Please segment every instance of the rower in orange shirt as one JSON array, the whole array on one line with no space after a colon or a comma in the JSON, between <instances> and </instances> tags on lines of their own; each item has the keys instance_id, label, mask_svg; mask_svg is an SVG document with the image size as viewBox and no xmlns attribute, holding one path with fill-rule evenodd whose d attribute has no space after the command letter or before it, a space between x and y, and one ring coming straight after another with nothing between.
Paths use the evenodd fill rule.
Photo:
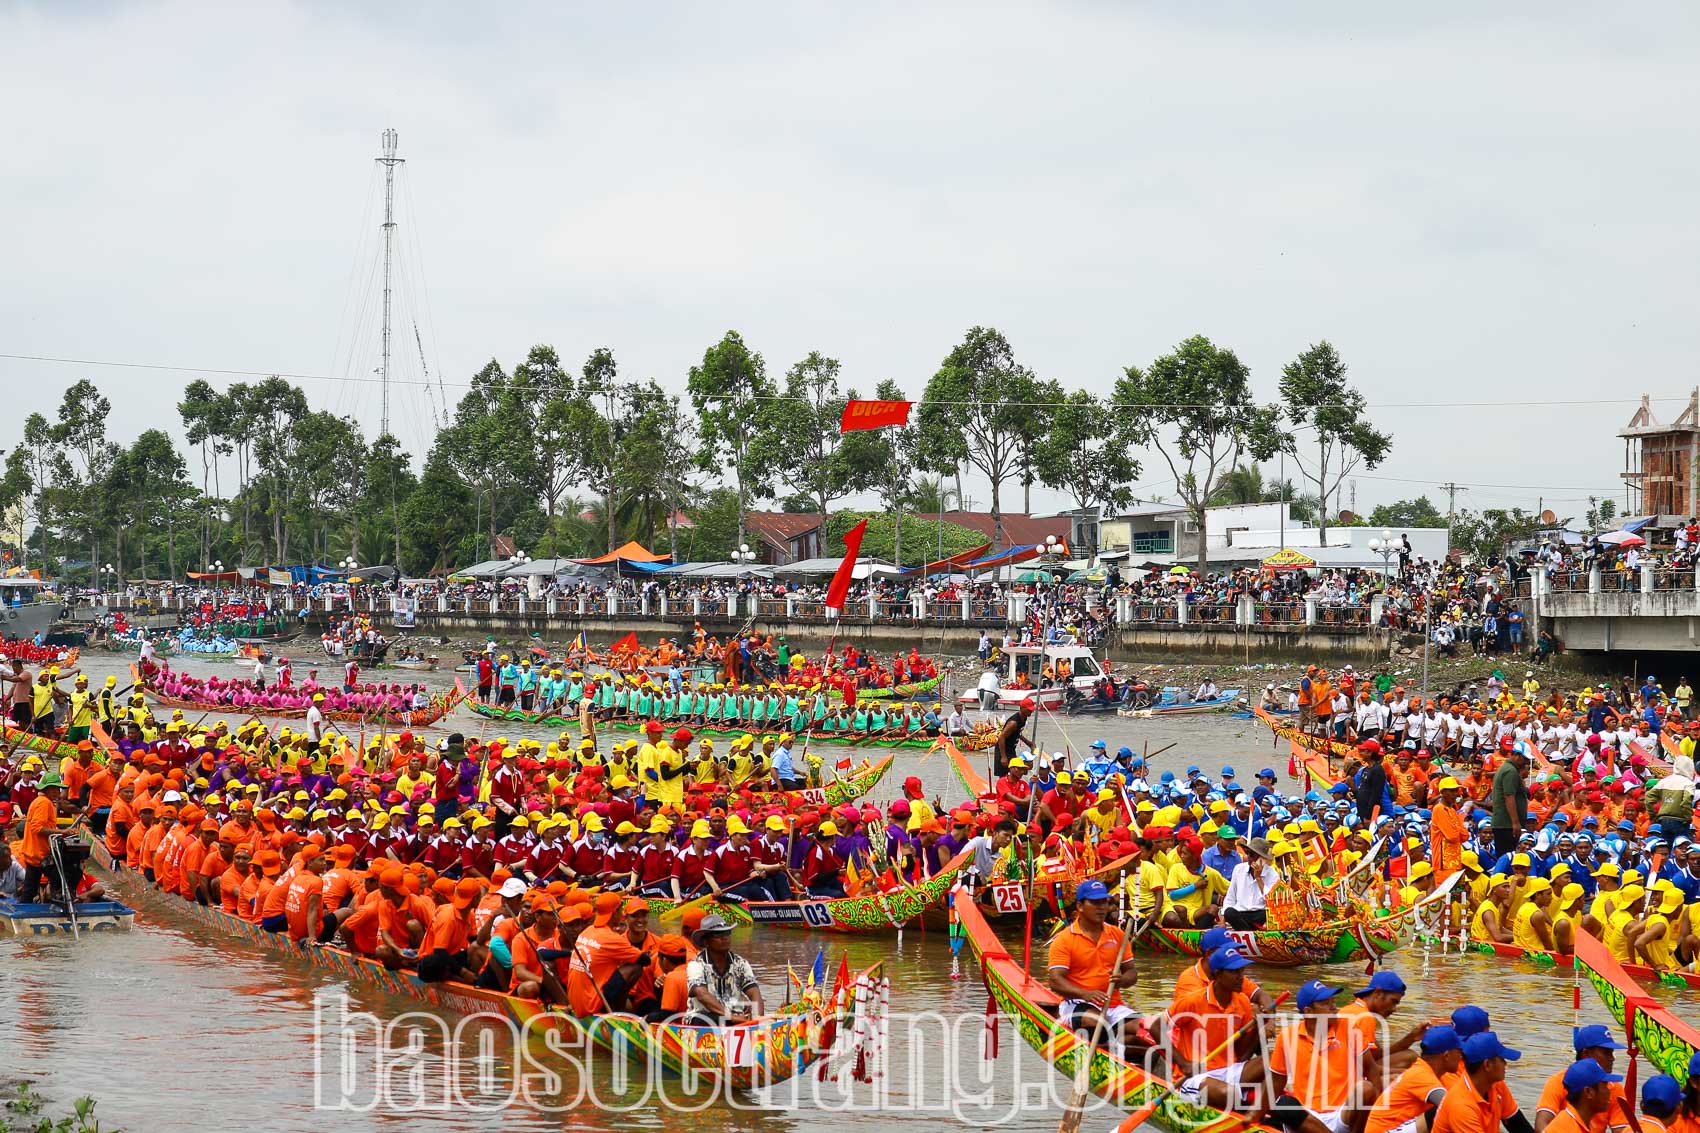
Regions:
<instances>
[{"instance_id":1,"label":"rower in orange shirt","mask_svg":"<svg viewBox=\"0 0 1700 1133\"><path fill-rule=\"evenodd\" d=\"M283 903L288 935L297 943L304 940L319 941L327 920L323 900L324 880L322 875L327 867L327 859L316 846L309 846L302 854L301 870L288 882Z\"/></svg>"},{"instance_id":2,"label":"rower in orange shirt","mask_svg":"<svg viewBox=\"0 0 1700 1133\"><path fill-rule=\"evenodd\" d=\"M1573 1049L1578 1060L1593 1061L1608 1077L1601 1082L1610 1086L1607 1106L1595 1108L1587 1122L1588 1133L1604 1133L1608 1130L1630 1130L1629 1101L1621 1085L1622 1079L1613 1075L1615 1052L1627 1048L1617 1042L1606 1025L1596 1024L1573 1029ZM1565 1114L1573 1067L1549 1076L1537 1101L1534 1127L1537 1133L1541 1133L1567 1124L1559 1120ZM1583 1133L1574 1127L1567 1133Z\"/></svg>"},{"instance_id":3,"label":"rower in orange shirt","mask_svg":"<svg viewBox=\"0 0 1700 1133\"><path fill-rule=\"evenodd\" d=\"M47 770L37 784L38 795L31 802L26 814L22 838L17 855L26 872L19 896L23 902L37 901L45 873L45 865L51 851L49 836L57 830L59 806L65 796L65 785L57 773Z\"/></svg>"},{"instance_id":4,"label":"rower in orange shirt","mask_svg":"<svg viewBox=\"0 0 1700 1133\"><path fill-rule=\"evenodd\" d=\"M1373 1102L1366 1119L1363 1133L1387 1133L1408 1127L1414 1131L1418 1118L1433 1111L1445 1097L1446 1089L1443 1078L1458 1071L1462 1064L1461 1043L1454 1028L1449 1024L1427 1027L1420 1042L1419 1057Z\"/></svg>"},{"instance_id":5,"label":"rower in orange shirt","mask_svg":"<svg viewBox=\"0 0 1700 1133\"><path fill-rule=\"evenodd\" d=\"M1208 985L1174 1001L1163 1017L1169 1028L1175 1070L1184 1077L1177 1093L1186 1099L1226 1111L1232 1109L1240 1099L1241 1074L1248 1064L1236 1047L1255 1034L1245 1028L1257 1021L1256 1009L1245 992L1243 970L1252 963L1236 948L1225 946L1208 955L1211 978Z\"/></svg>"},{"instance_id":6,"label":"rower in orange shirt","mask_svg":"<svg viewBox=\"0 0 1700 1133\"><path fill-rule=\"evenodd\" d=\"M483 958L471 944L471 912L484 892L484 884L475 878L466 878L454 885L449 900L436 910L419 954L418 973L423 982L458 981L472 984L483 965Z\"/></svg>"}]
</instances>

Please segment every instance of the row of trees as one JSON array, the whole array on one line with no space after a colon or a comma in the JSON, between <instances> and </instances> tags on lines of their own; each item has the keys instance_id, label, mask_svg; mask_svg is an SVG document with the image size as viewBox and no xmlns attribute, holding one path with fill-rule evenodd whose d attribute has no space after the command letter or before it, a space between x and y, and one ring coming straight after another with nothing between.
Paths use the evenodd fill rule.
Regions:
<instances>
[{"instance_id":1,"label":"row of trees","mask_svg":"<svg viewBox=\"0 0 1700 1133\"><path fill-rule=\"evenodd\" d=\"M1154 495L1179 499L1193 514L1203 555L1208 506L1234 490L1246 467L1285 450L1321 502L1333 496L1353 469L1379 465L1392 439L1369 424L1367 408L1330 343L1316 343L1283 369L1275 402L1256 401L1249 370L1232 351L1195 336L1143 367L1128 366L1106 399L1034 374L995 328L975 327L945 356L906 426L840 435L839 422L847 398L906 399L895 381L845 387L839 361L813 351L776 378L736 330L726 333L688 372L684 397L622 374L612 350L596 349L576 370L542 344L509 371L493 359L473 376L453 416L418 462L389 434L367 439L358 421L311 408L301 389L278 377L219 390L199 379L188 384L178 405L188 460L162 430L147 430L126 448L108 437L110 402L87 380L67 389L55 420L34 414L6 462L0 498L15 521L7 535L30 559L73 573L112 561L124 575L177 576L184 567L325 560L392 561L409 573L445 570L488 555L502 533L538 557L584 557L634 538L686 558L722 557L748 539L745 516L766 500L793 511L828 512L850 496L872 495L891 519L892 552L901 557L905 513L963 507L965 474L985 480L1000 545L1007 492L1018 486L1027 512L1035 484L1063 492L1079 507L1126 508L1145 469L1139 453L1154 453L1170 477Z\"/></svg>"}]
</instances>

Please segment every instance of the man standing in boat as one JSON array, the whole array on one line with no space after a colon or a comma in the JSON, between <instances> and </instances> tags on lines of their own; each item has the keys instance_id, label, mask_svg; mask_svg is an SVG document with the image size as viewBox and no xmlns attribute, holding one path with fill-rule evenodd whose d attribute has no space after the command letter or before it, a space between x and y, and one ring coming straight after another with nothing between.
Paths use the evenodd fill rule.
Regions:
<instances>
[{"instance_id":1,"label":"man standing in boat","mask_svg":"<svg viewBox=\"0 0 1700 1133\"><path fill-rule=\"evenodd\" d=\"M994 778L1008 774L1010 762L1018 755L1019 745L1025 744L1032 750L1031 740L1024 734L1027 723L1037 710L1037 702L1030 696L1021 701L1016 712L1007 719L1000 730L994 746Z\"/></svg>"}]
</instances>

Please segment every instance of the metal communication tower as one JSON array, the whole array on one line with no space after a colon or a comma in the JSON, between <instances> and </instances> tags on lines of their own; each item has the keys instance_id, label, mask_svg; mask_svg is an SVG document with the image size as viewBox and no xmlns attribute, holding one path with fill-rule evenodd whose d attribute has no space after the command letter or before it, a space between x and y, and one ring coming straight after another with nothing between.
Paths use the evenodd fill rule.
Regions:
<instances>
[{"instance_id":1,"label":"metal communication tower","mask_svg":"<svg viewBox=\"0 0 1700 1133\"><path fill-rule=\"evenodd\" d=\"M384 250L381 383L382 399L380 436L389 434L392 288L391 282L393 243L395 228L393 201L395 168L405 161L397 157L398 135L394 129L386 129L382 134L383 155L375 159L385 167Z\"/></svg>"}]
</instances>

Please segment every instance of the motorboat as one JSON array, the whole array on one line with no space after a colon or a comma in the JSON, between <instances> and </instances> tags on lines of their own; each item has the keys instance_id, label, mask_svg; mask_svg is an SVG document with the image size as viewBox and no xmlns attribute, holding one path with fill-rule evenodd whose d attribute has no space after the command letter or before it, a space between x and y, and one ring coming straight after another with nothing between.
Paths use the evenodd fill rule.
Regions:
<instances>
[{"instance_id":1,"label":"motorboat","mask_svg":"<svg viewBox=\"0 0 1700 1133\"><path fill-rule=\"evenodd\" d=\"M995 709L1012 711L1030 697L1044 710L1054 711L1063 707L1068 687L1088 698L1104 671L1090 648L1072 640L1067 642L1008 646L995 658L978 685L963 692L957 702L965 707L982 707L982 692L995 693ZM1056 673L1066 661L1069 671L1068 681L1047 683L1044 673L1047 666Z\"/></svg>"}]
</instances>

